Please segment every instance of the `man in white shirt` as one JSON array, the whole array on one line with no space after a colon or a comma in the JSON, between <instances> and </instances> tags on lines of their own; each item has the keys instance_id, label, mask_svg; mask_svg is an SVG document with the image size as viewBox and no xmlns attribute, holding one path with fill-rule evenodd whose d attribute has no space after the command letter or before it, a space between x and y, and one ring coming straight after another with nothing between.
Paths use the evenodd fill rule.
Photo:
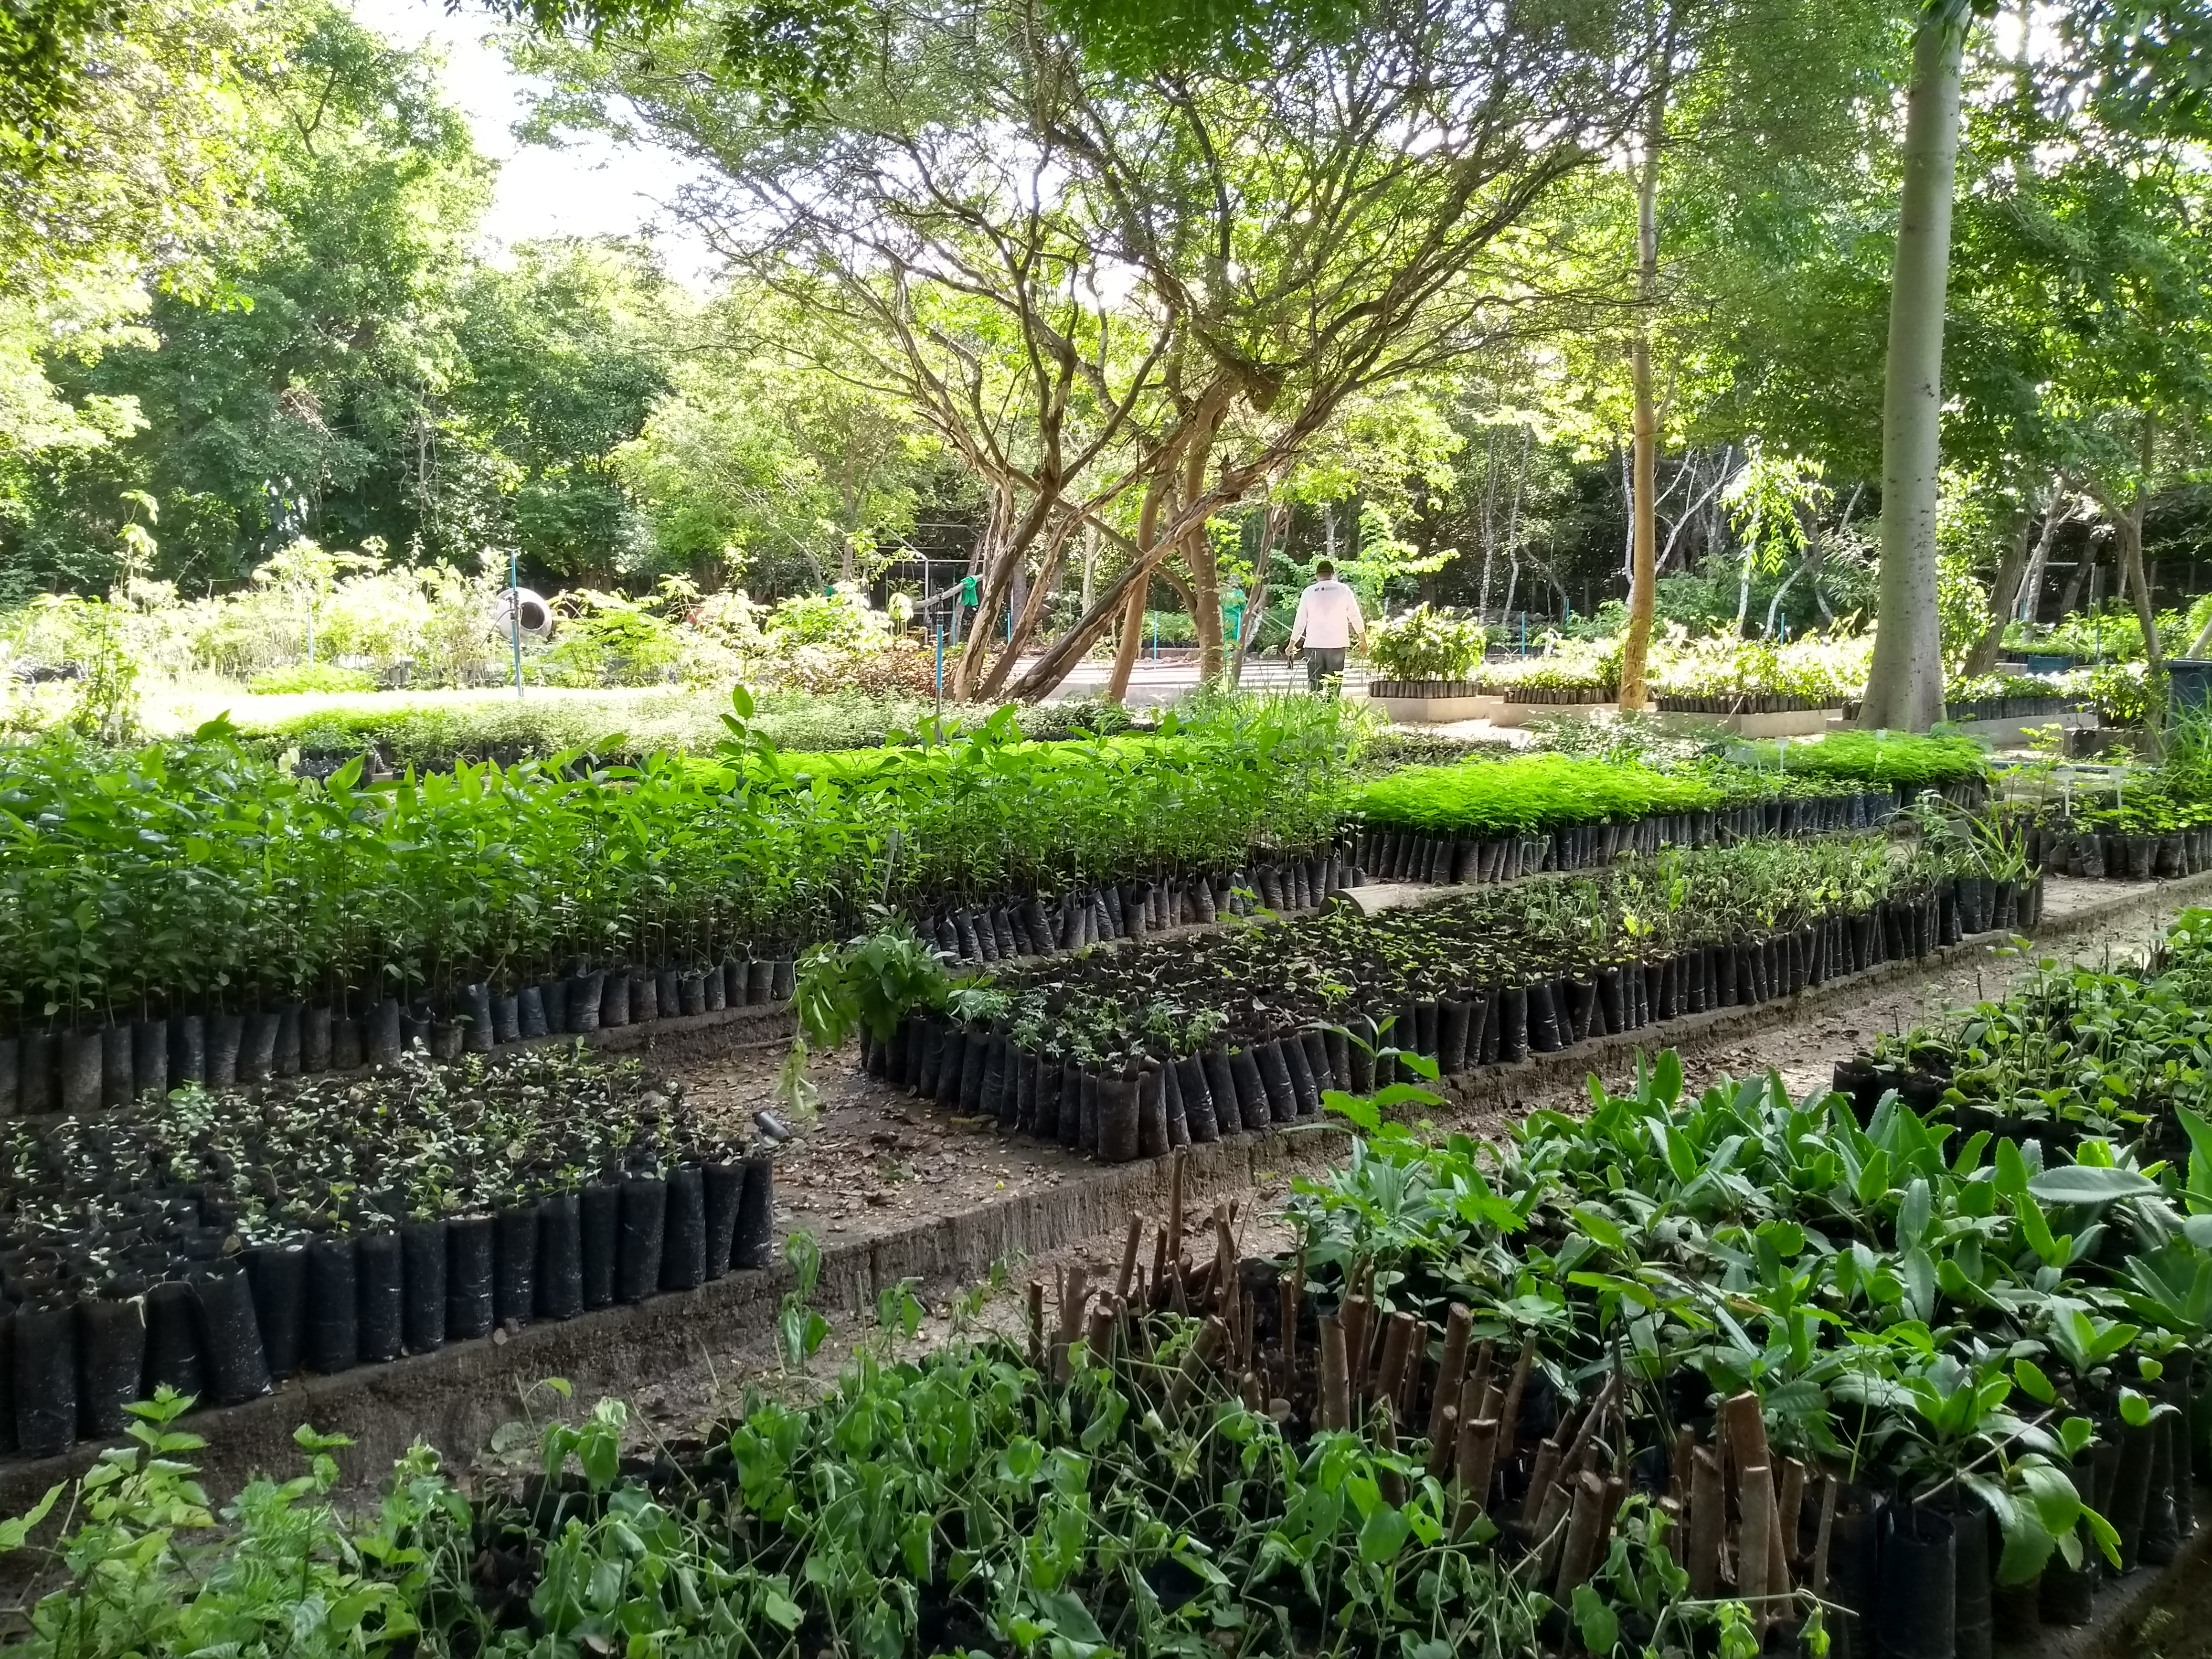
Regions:
<instances>
[{"instance_id":1,"label":"man in white shirt","mask_svg":"<svg viewBox=\"0 0 2212 1659\"><path fill-rule=\"evenodd\" d=\"M1325 559L1316 566L1316 580L1302 592L1287 647L1293 654L1303 647L1310 690L1319 693L1326 683L1332 694L1340 683L1349 647L1354 638L1364 647L1366 628L1356 596L1349 586L1337 580L1334 562Z\"/></svg>"}]
</instances>

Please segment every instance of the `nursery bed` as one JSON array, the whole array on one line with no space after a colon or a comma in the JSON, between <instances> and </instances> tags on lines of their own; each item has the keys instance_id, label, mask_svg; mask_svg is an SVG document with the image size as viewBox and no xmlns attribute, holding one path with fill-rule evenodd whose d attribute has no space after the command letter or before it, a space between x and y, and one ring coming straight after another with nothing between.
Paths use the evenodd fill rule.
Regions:
<instances>
[{"instance_id":1,"label":"nursery bed","mask_svg":"<svg viewBox=\"0 0 2212 1659\"><path fill-rule=\"evenodd\" d=\"M1128 1212L1164 1210L1175 1167L1168 1159L1106 1166L960 1118L842 1066L825 1085L823 1119L777 1153L776 1230L810 1229L823 1240L818 1300L834 1310L868 1309L880 1290L910 1276L932 1293L988 1276L994 1264L1049 1254L1079 1240L1116 1238ZM191 1425L211 1441L204 1462L214 1492L234 1491L251 1471L285 1466L300 1422L354 1437L357 1445L338 1454L351 1478L372 1478L421 1433L455 1454L479 1445L543 1377L562 1376L583 1395L635 1393L690 1376L676 1397L706 1400L753 1356L792 1278L781 1263L763 1273L732 1273L697 1291L522 1328L500 1339L449 1342L441 1352L325 1377L305 1371L261 1399L195 1414ZM1772 1059L1814 1075L1852 1046L1850 1037L1797 1037L1828 1010L1859 1020L1882 1006L1891 987L1917 986L1933 971L1959 995L2011 969L1978 939L1940 952L1939 963L1892 963L1782 1000L1697 1015L1657 1033L1696 1064L1751 1072ZM1620 1082L1655 1035L1635 1030L1448 1081L1440 1123L1484 1133L1533 1103L1575 1108L1591 1071ZM1238 1136L1185 1154L1186 1188L1194 1202L1280 1193L1289 1174L1325 1168L1342 1157L1344 1133L1322 1125L1294 1134ZM2087 957L2136 943L2154 910L2212 890L2212 874L2148 887L2055 879L2045 902L2045 943L2070 938ZM684 1066L674 1074L702 1117L735 1125L770 1099L770 1066L723 1059ZM0 1460L0 1510L19 1512L53 1483L89 1466L98 1443L86 1440L60 1457ZM912 1173L869 1180L866 1164L890 1157Z\"/></svg>"}]
</instances>

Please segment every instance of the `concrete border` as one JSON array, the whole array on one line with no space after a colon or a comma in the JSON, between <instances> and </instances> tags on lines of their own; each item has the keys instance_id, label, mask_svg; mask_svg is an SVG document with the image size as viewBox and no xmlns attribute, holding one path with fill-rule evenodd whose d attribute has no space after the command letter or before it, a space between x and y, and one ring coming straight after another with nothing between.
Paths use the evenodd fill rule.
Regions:
<instances>
[{"instance_id":1,"label":"concrete border","mask_svg":"<svg viewBox=\"0 0 2212 1659\"><path fill-rule=\"evenodd\" d=\"M199 1462L210 1492L225 1496L256 1472L294 1470L293 1429L304 1422L355 1438L340 1460L351 1479L375 1479L419 1436L456 1456L478 1449L538 1381L565 1376L582 1398L624 1394L707 1358L707 1344L767 1331L792 1279L783 1267L731 1274L707 1286L498 1335L332 1376L301 1375L259 1401L194 1414L185 1425L210 1442ZM848 1311L872 1307L877 1290L910 1277L931 1286L979 1280L998 1261L1043 1254L1120 1229L1133 1209L1158 1212L1170 1201L1172 1162L1164 1158L1090 1168L1081 1178L869 1238L824 1244L817 1300ZM1572 1091L1589 1072L1607 1073L1651 1047L1670 1047L1692 1055L1791 1022L1823 1003L1920 974L2007 937L1990 933L1911 961L1895 961L1764 1004L1711 1011L1446 1079L1441 1125L1464 1127L1496 1117L1530 1097ZM1200 1205L1288 1173L1327 1168L1339 1161L1350 1135L1325 1120L1268 1134L1246 1134L1190 1149L1186 1165L1186 1199ZM2040 940L2059 939L2137 908L2154 909L2212 890L2212 870L2170 882L2118 885L2039 931ZM58 1458L0 1463L0 1515L20 1513L51 1485L78 1476L97 1459L101 1443L84 1441ZM668 1027L717 1019L697 1016L641 1029L658 1038L686 1036Z\"/></svg>"}]
</instances>

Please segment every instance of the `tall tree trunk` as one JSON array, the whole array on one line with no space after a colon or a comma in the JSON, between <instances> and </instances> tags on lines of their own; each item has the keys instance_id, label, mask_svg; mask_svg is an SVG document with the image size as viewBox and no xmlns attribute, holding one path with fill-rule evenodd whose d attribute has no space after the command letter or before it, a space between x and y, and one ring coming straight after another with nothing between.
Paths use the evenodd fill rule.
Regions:
<instances>
[{"instance_id":1,"label":"tall tree trunk","mask_svg":"<svg viewBox=\"0 0 2212 1659\"><path fill-rule=\"evenodd\" d=\"M1121 631L1112 672L1105 695L1109 702L1123 702L1139 650L1150 585L1149 568L1143 568L1129 578L1120 615ZM1135 559L1141 565L1158 541L1159 517L1168 507L1175 488L1171 471L1164 471L1153 476L1140 508Z\"/></svg>"},{"instance_id":2,"label":"tall tree trunk","mask_svg":"<svg viewBox=\"0 0 2212 1659\"><path fill-rule=\"evenodd\" d=\"M2144 566L2143 532L2151 485L2151 468L2154 458L2154 418L2147 412L2142 417L2137 472L2132 497L2124 514L2118 515L2123 577L2134 604L2143 634L2146 665L2146 690L2149 711L2148 725L2154 736L2162 730L2166 698L2165 693L2165 659L2158 632L2156 613Z\"/></svg>"},{"instance_id":3,"label":"tall tree trunk","mask_svg":"<svg viewBox=\"0 0 2212 1659\"><path fill-rule=\"evenodd\" d=\"M1633 399L1633 445L1629 605L1622 652L1619 701L1622 709L1641 711L1648 702L1647 671L1650 643L1656 614L1656 473L1658 433L1650 351L1651 313L1657 298L1657 235L1656 210L1659 155L1664 131L1667 79L1662 70L1653 90L1638 183L1638 315L1631 349ZM1661 62L1671 51L1671 24Z\"/></svg>"},{"instance_id":4,"label":"tall tree trunk","mask_svg":"<svg viewBox=\"0 0 2212 1659\"><path fill-rule=\"evenodd\" d=\"M1479 592L1478 620L1487 620L1495 540L1495 509L1498 463L1496 427L1486 428L1486 479L1479 523L1483 548L1483 565Z\"/></svg>"},{"instance_id":5,"label":"tall tree trunk","mask_svg":"<svg viewBox=\"0 0 2212 1659\"><path fill-rule=\"evenodd\" d=\"M2067 486L2063 475L2052 478L2050 496L2033 552L2014 606L2014 618L2032 626L2039 622L2040 596L2051 549L2054 545L2058 527L2064 521Z\"/></svg>"},{"instance_id":6,"label":"tall tree trunk","mask_svg":"<svg viewBox=\"0 0 2212 1659\"><path fill-rule=\"evenodd\" d=\"M1253 584L1234 646L1227 683L1232 690L1240 686L1249 642L1255 637L1265 611L1272 556L1279 537L1286 531L1291 510L1287 504L1270 505L1263 517L1262 539L1255 560Z\"/></svg>"},{"instance_id":7,"label":"tall tree trunk","mask_svg":"<svg viewBox=\"0 0 2212 1659\"><path fill-rule=\"evenodd\" d=\"M2024 503L2014 538L2002 555L1988 598L1989 620L1984 630L1969 650L1963 671L1969 678L1990 672L2001 650L2003 633L2013 615L2021 586L2035 550L2033 536L2034 520ZM2045 521L2046 544L2051 515L2046 514Z\"/></svg>"},{"instance_id":8,"label":"tall tree trunk","mask_svg":"<svg viewBox=\"0 0 2212 1659\"><path fill-rule=\"evenodd\" d=\"M1221 624L1219 573L1206 522L1201 521L1188 534L1182 549L1193 592L1192 622L1199 650L1199 684L1210 686L1219 682L1226 664ZM1203 493L1206 467L1221 411L1217 409L1210 417L1201 417L1183 453L1181 500L1195 502Z\"/></svg>"},{"instance_id":9,"label":"tall tree trunk","mask_svg":"<svg viewBox=\"0 0 2212 1659\"><path fill-rule=\"evenodd\" d=\"M1968 15L1960 0L1936 0L1922 9L1916 31L1903 157L1904 176L1895 252L1885 380L1881 559L1877 636L1860 724L1865 727L1924 732L1944 716L1944 673L1937 595L1936 526L1939 483L1942 359L1950 232L1960 117L1960 66Z\"/></svg>"},{"instance_id":10,"label":"tall tree trunk","mask_svg":"<svg viewBox=\"0 0 2212 1659\"><path fill-rule=\"evenodd\" d=\"M1119 704L1126 701L1129 683L1140 647L1150 580L1142 579L1130 586L1120 620L1121 634L1109 682L1105 693L1106 701Z\"/></svg>"},{"instance_id":11,"label":"tall tree trunk","mask_svg":"<svg viewBox=\"0 0 2212 1659\"><path fill-rule=\"evenodd\" d=\"M2061 620L2075 611L2087 591L2091 572L2100 558L2103 548L2094 529L2085 538L2083 553L2076 562L2061 596Z\"/></svg>"},{"instance_id":12,"label":"tall tree trunk","mask_svg":"<svg viewBox=\"0 0 2212 1659\"><path fill-rule=\"evenodd\" d=\"M1042 621L1057 585L1073 526L1064 521L1048 536L1036 580L1027 584L1026 598L1018 605L1013 630L1006 649L994 659L977 690L977 701L995 700ZM1096 525L1085 520L1086 561L1095 560Z\"/></svg>"}]
</instances>

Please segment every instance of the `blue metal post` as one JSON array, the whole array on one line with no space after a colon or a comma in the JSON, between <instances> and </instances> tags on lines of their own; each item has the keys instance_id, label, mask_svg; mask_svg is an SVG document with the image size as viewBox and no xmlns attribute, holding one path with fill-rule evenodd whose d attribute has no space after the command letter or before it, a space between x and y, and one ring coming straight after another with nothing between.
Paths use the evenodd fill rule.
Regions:
<instances>
[{"instance_id":1,"label":"blue metal post","mask_svg":"<svg viewBox=\"0 0 2212 1659\"><path fill-rule=\"evenodd\" d=\"M514 681L519 701L524 697L524 690L520 642L520 613L519 557L515 550L510 549L510 615Z\"/></svg>"}]
</instances>

